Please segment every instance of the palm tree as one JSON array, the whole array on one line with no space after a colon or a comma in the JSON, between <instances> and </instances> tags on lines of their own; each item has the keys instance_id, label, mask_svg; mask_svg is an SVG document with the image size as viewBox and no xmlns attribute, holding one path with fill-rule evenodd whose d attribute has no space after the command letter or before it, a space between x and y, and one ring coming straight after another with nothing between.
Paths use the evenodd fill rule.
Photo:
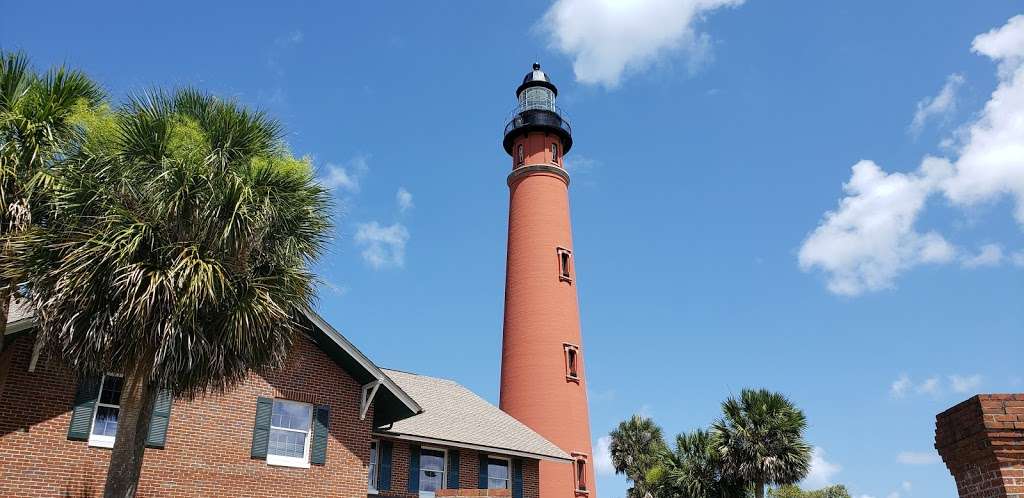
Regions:
<instances>
[{"instance_id":1,"label":"palm tree","mask_svg":"<svg viewBox=\"0 0 1024 498\"><path fill-rule=\"evenodd\" d=\"M782 394L761 390L743 389L739 399L731 397L722 403L723 417L714 423L712 429L717 440L724 473L727 477L753 485L756 498L763 498L765 485L778 485L793 484L804 478L809 471L811 448L802 437L806 426L806 419L802 411L798 409Z\"/></svg>"},{"instance_id":2,"label":"palm tree","mask_svg":"<svg viewBox=\"0 0 1024 498\"><path fill-rule=\"evenodd\" d=\"M55 171L51 223L31 229L18 241L24 248L29 296L37 312L39 334L42 342L81 375L119 372L124 379L116 438L111 457L104 497L132 497L136 491L154 399L161 388L186 397L230 388L252 372L281 366L300 327L293 312L312 303L314 278L308 267L323 249L330 226L328 193L315 180L308 160L294 160L284 145L280 125L265 115L190 89L169 94L154 92L135 97L115 111L96 112L83 121L84 135Z\"/></svg>"},{"instance_id":3,"label":"palm tree","mask_svg":"<svg viewBox=\"0 0 1024 498\"><path fill-rule=\"evenodd\" d=\"M102 102L103 94L99 87L81 72L61 67L53 69L41 76L32 71L27 57L22 53L0 52L0 241L0 256L6 263L17 258L8 239L25 229L44 214L39 211L43 203L38 201L45 196L54 160L59 158L66 145L75 135L74 117L84 109L92 108ZM21 277L10 264L5 264L0 279L0 352L3 348L10 300Z\"/></svg>"},{"instance_id":4,"label":"palm tree","mask_svg":"<svg viewBox=\"0 0 1024 498\"><path fill-rule=\"evenodd\" d=\"M649 471L646 479L657 498L743 498L747 495L745 487L741 482L729 479L723 475L721 457L716 439L711 432L702 430L677 435L675 452L669 452Z\"/></svg>"},{"instance_id":5,"label":"palm tree","mask_svg":"<svg viewBox=\"0 0 1024 498\"><path fill-rule=\"evenodd\" d=\"M643 498L648 495L649 491L646 480L647 474L667 451L661 428L650 419L639 415L633 415L630 419L620 423L617 428L610 433L611 441L609 447L612 463L617 474L624 474L634 485L628 492L628 498Z\"/></svg>"}]
</instances>

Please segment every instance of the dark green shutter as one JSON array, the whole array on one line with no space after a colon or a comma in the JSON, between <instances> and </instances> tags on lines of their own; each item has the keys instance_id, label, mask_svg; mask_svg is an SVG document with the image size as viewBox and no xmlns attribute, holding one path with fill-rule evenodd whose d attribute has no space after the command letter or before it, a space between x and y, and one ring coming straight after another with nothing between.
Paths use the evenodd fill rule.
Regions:
<instances>
[{"instance_id":1,"label":"dark green shutter","mask_svg":"<svg viewBox=\"0 0 1024 498\"><path fill-rule=\"evenodd\" d=\"M487 454L481 453L479 456L479 470L478 485L479 489L488 489L488 458Z\"/></svg>"},{"instance_id":2,"label":"dark green shutter","mask_svg":"<svg viewBox=\"0 0 1024 498\"><path fill-rule=\"evenodd\" d=\"M162 449L165 447L166 438L173 398L169 390L160 390L155 398L151 421L146 443L146 447Z\"/></svg>"},{"instance_id":3,"label":"dark green shutter","mask_svg":"<svg viewBox=\"0 0 1024 498\"><path fill-rule=\"evenodd\" d=\"M419 465L420 461L420 446L410 445L409 455L410 453L409 469L408 490L415 493L419 491L419 479L420 469Z\"/></svg>"},{"instance_id":4,"label":"dark green shutter","mask_svg":"<svg viewBox=\"0 0 1024 498\"><path fill-rule=\"evenodd\" d=\"M448 450L448 463L447 486L450 489L459 489L459 476L460 456L458 450Z\"/></svg>"},{"instance_id":5,"label":"dark green shutter","mask_svg":"<svg viewBox=\"0 0 1024 498\"><path fill-rule=\"evenodd\" d=\"M393 443L385 440L378 443L380 451L379 456L379 471L377 489L380 491L387 491L391 489L392 467Z\"/></svg>"},{"instance_id":6,"label":"dark green shutter","mask_svg":"<svg viewBox=\"0 0 1024 498\"><path fill-rule=\"evenodd\" d=\"M512 471L512 498L523 498L523 490L524 486L523 473L523 463L521 459L514 459L512 463L513 467Z\"/></svg>"},{"instance_id":7,"label":"dark green shutter","mask_svg":"<svg viewBox=\"0 0 1024 498\"><path fill-rule=\"evenodd\" d=\"M321 465L325 464L329 429L329 407L325 405L315 407L314 419L313 436L311 444L311 450L310 463L316 465Z\"/></svg>"},{"instance_id":8,"label":"dark green shutter","mask_svg":"<svg viewBox=\"0 0 1024 498\"><path fill-rule=\"evenodd\" d=\"M257 403L252 442L251 457L255 459L266 459L269 440L269 436L273 405L273 400L270 398L258 397Z\"/></svg>"},{"instance_id":9,"label":"dark green shutter","mask_svg":"<svg viewBox=\"0 0 1024 498\"><path fill-rule=\"evenodd\" d=\"M71 440L88 440L91 429L94 410L98 395L102 377L85 377L80 380L75 394L72 415L67 437Z\"/></svg>"}]
</instances>

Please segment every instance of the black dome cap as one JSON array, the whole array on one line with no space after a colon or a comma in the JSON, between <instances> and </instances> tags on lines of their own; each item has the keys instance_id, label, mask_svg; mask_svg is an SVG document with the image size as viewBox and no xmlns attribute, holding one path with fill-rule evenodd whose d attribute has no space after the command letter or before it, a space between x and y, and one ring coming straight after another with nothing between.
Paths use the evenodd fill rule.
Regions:
<instances>
[{"instance_id":1,"label":"black dome cap","mask_svg":"<svg viewBox=\"0 0 1024 498\"><path fill-rule=\"evenodd\" d=\"M531 71L526 74L521 85L517 88L516 93L517 98L526 88L540 86L550 89L557 97L557 89L545 72L541 70L541 67L539 63L534 63Z\"/></svg>"}]
</instances>

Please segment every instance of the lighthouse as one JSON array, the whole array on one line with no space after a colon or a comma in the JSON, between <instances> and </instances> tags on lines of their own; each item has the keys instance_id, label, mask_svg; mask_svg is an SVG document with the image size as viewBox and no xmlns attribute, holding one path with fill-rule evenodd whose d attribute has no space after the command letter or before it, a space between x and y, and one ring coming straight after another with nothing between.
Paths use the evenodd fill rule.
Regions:
<instances>
[{"instance_id":1,"label":"lighthouse","mask_svg":"<svg viewBox=\"0 0 1024 498\"><path fill-rule=\"evenodd\" d=\"M592 498L596 496L590 435L585 364L577 297L577 278L569 210L570 177L564 166L564 158L573 146L571 125L556 105L557 88L537 63L516 90L518 104L505 126L503 147L512 159L511 170L507 178L510 194L500 396L500 408L527 425L573 457L573 465L544 461L540 463L540 496L544 498Z\"/></svg>"}]
</instances>

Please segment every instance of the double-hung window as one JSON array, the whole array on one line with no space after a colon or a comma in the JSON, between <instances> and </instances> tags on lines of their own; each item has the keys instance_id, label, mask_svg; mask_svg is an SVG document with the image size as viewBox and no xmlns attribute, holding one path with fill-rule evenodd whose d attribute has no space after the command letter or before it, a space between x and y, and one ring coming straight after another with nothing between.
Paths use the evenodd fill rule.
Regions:
<instances>
[{"instance_id":1,"label":"double-hung window","mask_svg":"<svg viewBox=\"0 0 1024 498\"><path fill-rule=\"evenodd\" d=\"M377 441L373 440L370 445L370 455L368 469L368 489L370 493L375 494L377 493L378 477L379 445Z\"/></svg>"},{"instance_id":2,"label":"double-hung window","mask_svg":"<svg viewBox=\"0 0 1024 498\"><path fill-rule=\"evenodd\" d=\"M434 492L444 488L446 480L446 451L437 449L420 448L420 467L419 486L420 496L430 497L434 496Z\"/></svg>"},{"instance_id":3,"label":"double-hung window","mask_svg":"<svg viewBox=\"0 0 1024 498\"><path fill-rule=\"evenodd\" d=\"M510 463L508 459L493 456L488 458L487 464L488 489L510 489L511 480Z\"/></svg>"},{"instance_id":4,"label":"double-hung window","mask_svg":"<svg viewBox=\"0 0 1024 498\"><path fill-rule=\"evenodd\" d=\"M310 431L312 420L312 405L291 401L275 399L273 403L269 437L269 443L267 449L267 464L300 467L309 467L310 441Z\"/></svg>"},{"instance_id":5,"label":"double-hung window","mask_svg":"<svg viewBox=\"0 0 1024 498\"><path fill-rule=\"evenodd\" d=\"M119 414L119 406L122 389L123 379L120 375L108 373L104 375L101 381L100 389L93 416L91 431L89 437L89 445L109 448L113 446L117 430Z\"/></svg>"}]
</instances>

